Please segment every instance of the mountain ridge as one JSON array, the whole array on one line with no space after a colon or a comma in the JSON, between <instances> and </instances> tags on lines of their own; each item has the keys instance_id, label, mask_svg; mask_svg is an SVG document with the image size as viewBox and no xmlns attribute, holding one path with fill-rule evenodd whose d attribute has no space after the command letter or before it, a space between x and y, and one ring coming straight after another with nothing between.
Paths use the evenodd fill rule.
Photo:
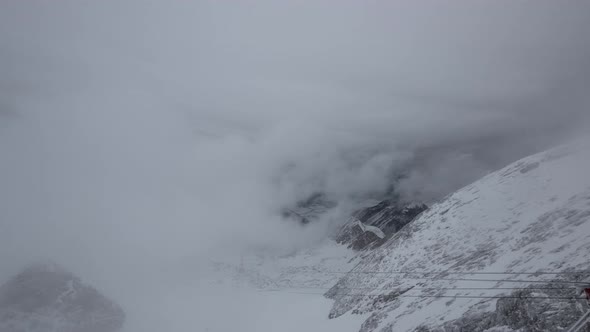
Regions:
<instances>
[{"instance_id":1,"label":"mountain ridge","mask_svg":"<svg viewBox=\"0 0 590 332\"><path fill-rule=\"evenodd\" d=\"M361 326L361 332L414 331L431 328L435 331L456 331L442 327L452 321L458 321L475 312L480 314L494 312L499 299L484 299L483 295L508 296L504 290L448 291L447 288L483 287L498 288L515 280L518 275L509 275L504 278L487 278L498 282L452 280L452 272L523 271L553 270L560 271L565 269L588 270L587 256L590 252L590 242L586 239L590 231L590 180L585 174L590 167L590 147L584 140L543 152L520 160L475 182L448 196L405 226L378 249L374 250L325 294L335 302L329 317L336 318L347 312L372 315ZM415 275L374 273L389 271L426 271L434 274L437 278L419 278ZM566 327L576 315L557 323L542 326ZM552 282L542 277L529 277L532 282ZM418 285L427 285L435 290L411 290ZM452 298L460 295L473 295L482 299ZM361 293L350 297L350 289L361 289ZM548 331L525 326L523 331ZM514 283L525 290L529 283ZM417 299L401 295L417 295ZM508 326L506 331L517 331ZM438 296L450 295L451 299Z\"/></svg>"}]
</instances>

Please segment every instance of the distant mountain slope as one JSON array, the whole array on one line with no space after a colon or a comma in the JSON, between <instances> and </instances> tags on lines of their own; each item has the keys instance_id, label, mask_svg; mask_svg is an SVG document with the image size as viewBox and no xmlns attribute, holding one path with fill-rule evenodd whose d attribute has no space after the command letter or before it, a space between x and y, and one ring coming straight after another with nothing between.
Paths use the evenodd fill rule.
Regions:
<instances>
[{"instance_id":1,"label":"distant mountain slope","mask_svg":"<svg viewBox=\"0 0 590 332\"><path fill-rule=\"evenodd\" d=\"M119 305L104 296L91 286L87 285L70 272L53 263L38 263L31 265L5 283L0 288L0 331L5 332L115 332L120 330L125 320L125 313Z\"/></svg>"},{"instance_id":2,"label":"distant mountain slope","mask_svg":"<svg viewBox=\"0 0 590 332\"><path fill-rule=\"evenodd\" d=\"M306 199L298 202L292 207L286 207L281 210L281 213L284 218L291 218L296 220L303 224L307 224L319 218L323 214L335 207L338 203L331 201L324 193L314 193Z\"/></svg>"},{"instance_id":3,"label":"distant mountain slope","mask_svg":"<svg viewBox=\"0 0 590 332\"><path fill-rule=\"evenodd\" d=\"M359 262L358 253L346 248L331 241L327 241L314 247L291 254L278 257L269 257L250 255L245 255L240 262L234 261L211 261L210 267L214 273L208 275L217 283L240 283L259 290L281 290L290 291L298 289L305 289L324 290L328 289L338 281L340 276Z\"/></svg>"},{"instance_id":4,"label":"distant mountain slope","mask_svg":"<svg viewBox=\"0 0 590 332\"><path fill-rule=\"evenodd\" d=\"M348 312L372 315L364 323L361 331L405 332L412 331L558 331L570 325L586 310L581 301L566 299L575 296L574 283L590 275L586 273L570 274L480 274L485 272L590 271L590 142L585 141L553 149L518 161L458 191L432 207L397 233L378 249L374 251L333 287L326 295L335 300L330 316L334 318ZM531 285L537 288L560 288L555 290L521 290L509 288L526 288ZM525 297L521 299L499 299L495 297Z\"/></svg>"}]
</instances>

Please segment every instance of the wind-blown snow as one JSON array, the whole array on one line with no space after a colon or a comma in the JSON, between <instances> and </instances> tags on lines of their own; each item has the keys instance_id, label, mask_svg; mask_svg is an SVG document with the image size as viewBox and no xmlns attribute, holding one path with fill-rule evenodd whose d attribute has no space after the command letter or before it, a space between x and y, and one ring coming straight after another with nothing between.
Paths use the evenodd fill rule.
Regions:
<instances>
[{"instance_id":1,"label":"wind-blown snow","mask_svg":"<svg viewBox=\"0 0 590 332\"><path fill-rule=\"evenodd\" d=\"M356 220L355 226L356 225L358 225L364 233L365 232L370 232L374 234L381 239L385 238L385 234L377 227L368 225L366 225L359 220Z\"/></svg>"}]
</instances>

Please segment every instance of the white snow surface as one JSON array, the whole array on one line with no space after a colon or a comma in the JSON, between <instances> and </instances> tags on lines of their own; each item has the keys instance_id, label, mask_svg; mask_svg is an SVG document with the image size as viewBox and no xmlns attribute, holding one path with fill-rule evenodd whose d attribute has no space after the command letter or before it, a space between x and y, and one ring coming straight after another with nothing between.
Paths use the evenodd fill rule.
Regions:
<instances>
[{"instance_id":1,"label":"white snow surface","mask_svg":"<svg viewBox=\"0 0 590 332\"><path fill-rule=\"evenodd\" d=\"M494 275L452 274L452 272L520 272L580 270L590 269L590 140L583 140L572 144L563 146L523 159L487 176L449 196L435 205L389 240L381 249L375 251L341 279L334 291L336 300L331 313L336 316L352 312L372 315L371 324L367 321L364 331L413 331L420 325L435 326L460 317L467 312L490 311L494 309L496 299L415 298L410 296L446 295L491 296L507 294L510 290L434 290L430 288L471 287L524 287L531 283L483 281L440 280L444 279L543 280L555 277L550 275ZM413 289L393 301L375 304L374 296L389 294L394 290L413 287L429 289ZM448 272L449 274L420 275L399 273L379 273L379 272Z\"/></svg>"},{"instance_id":2,"label":"white snow surface","mask_svg":"<svg viewBox=\"0 0 590 332\"><path fill-rule=\"evenodd\" d=\"M230 260L224 259L212 260L212 266L215 272L211 281L218 284L228 283L237 284L263 291L272 291L308 289L314 289L322 292L330 288L360 260L358 253L332 241L327 241L318 246L286 255L278 256L252 255L245 255L240 258L235 257Z\"/></svg>"},{"instance_id":3,"label":"white snow surface","mask_svg":"<svg viewBox=\"0 0 590 332\"><path fill-rule=\"evenodd\" d=\"M246 254L242 257L216 257L206 271L202 265L194 267L199 271L187 270L187 274L196 276L190 283L185 280L154 289L159 293L148 292L137 296L145 296L145 301L134 301L134 305L128 313L127 322L122 332L157 331L184 332L188 331L203 332L298 332L302 331L319 332L357 332L362 322L368 316L354 315L345 315L335 320L328 317L333 301L324 297L323 293L358 262L357 253L341 245L329 241L314 248L277 257ZM146 304L142 307L138 307L137 302Z\"/></svg>"},{"instance_id":4,"label":"white snow surface","mask_svg":"<svg viewBox=\"0 0 590 332\"><path fill-rule=\"evenodd\" d=\"M143 311L141 316L130 316L123 332L160 331L183 332L187 331L204 332L298 332L302 331L349 332L357 332L363 320L359 316L347 315L335 320L328 319L328 313L332 302L320 295L300 294L292 292L263 292L245 287L226 286L216 285L217 286L187 288L161 294L157 308L150 304L149 311Z\"/></svg>"}]
</instances>

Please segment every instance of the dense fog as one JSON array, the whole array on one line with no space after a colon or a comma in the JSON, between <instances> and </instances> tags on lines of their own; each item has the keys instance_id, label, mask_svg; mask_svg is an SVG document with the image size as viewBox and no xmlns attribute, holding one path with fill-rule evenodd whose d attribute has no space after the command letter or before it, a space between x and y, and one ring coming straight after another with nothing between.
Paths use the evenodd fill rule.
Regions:
<instances>
[{"instance_id":1,"label":"dense fog","mask_svg":"<svg viewBox=\"0 0 590 332\"><path fill-rule=\"evenodd\" d=\"M282 252L304 247L327 236L359 202L368 197L380 197L392 189L407 200L430 203L505 164L578 135L588 128L590 73L590 3L583 1L421 1L76 1L6 0L0 4L0 257L0 277L6 278L31 261L48 258L66 266L128 306L134 301L122 289L133 283L137 294L170 280L190 279L202 259L251 249ZM320 191L339 204L317 223L304 227L282 218L279 210Z\"/></svg>"}]
</instances>

